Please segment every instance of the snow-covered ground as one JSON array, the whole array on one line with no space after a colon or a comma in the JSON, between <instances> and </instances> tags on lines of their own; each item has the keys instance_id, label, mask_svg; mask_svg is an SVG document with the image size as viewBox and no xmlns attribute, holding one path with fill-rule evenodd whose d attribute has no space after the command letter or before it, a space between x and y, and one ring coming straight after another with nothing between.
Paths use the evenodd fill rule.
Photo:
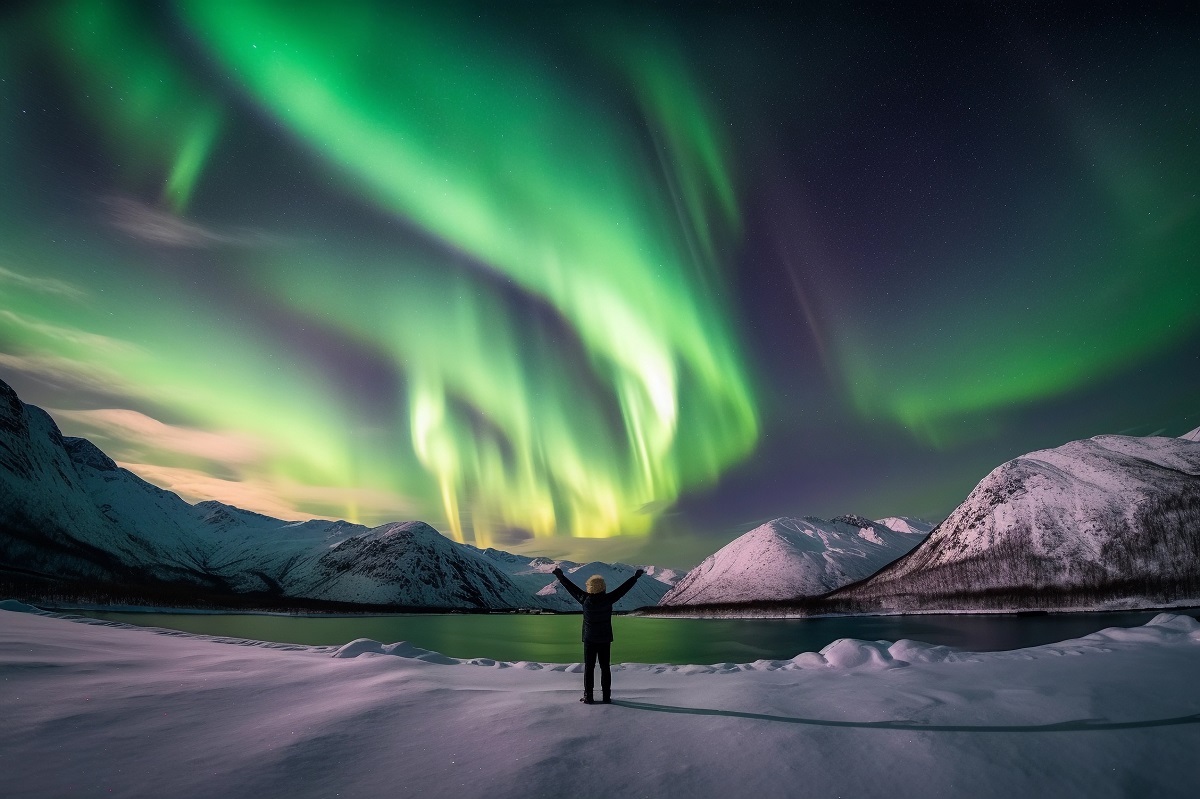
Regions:
<instances>
[{"instance_id":1,"label":"snow-covered ground","mask_svg":"<svg viewBox=\"0 0 1200 799\"><path fill-rule=\"evenodd\" d=\"M1200 622L1164 613L1142 628L1109 630L1077 640L1011 652L971 653L911 642L840 641L792 660L709 666L623 665L614 671L614 706L578 704L581 678L575 665L456 660L410 647L361 641L339 649L217 639L25 612L10 601L0 607L0 769L4 796L249 797L419 796L494 797L635 796L660 797L888 796L1055 797L1193 796L1200 781Z\"/></svg>"}]
</instances>

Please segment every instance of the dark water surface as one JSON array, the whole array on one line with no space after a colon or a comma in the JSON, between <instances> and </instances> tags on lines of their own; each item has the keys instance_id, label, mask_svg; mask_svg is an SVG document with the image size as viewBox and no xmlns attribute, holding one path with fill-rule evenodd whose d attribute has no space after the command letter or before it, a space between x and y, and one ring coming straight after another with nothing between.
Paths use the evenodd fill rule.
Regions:
<instances>
[{"instance_id":1,"label":"dark water surface","mask_svg":"<svg viewBox=\"0 0 1200 799\"><path fill-rule=\"evenodd\" d=\"M790 658L802 652L818 651L838 638L893 641L905 638L976 651L1017 649L1079 637L1109 627L1142 625L1154 617L1157 611L1055 614L1040 616L990 615L943 615L798 619L659 619L621 616L614 618L615 638L612 655L614 662L704 664ZM304 616L76 611L87 617L202 634L314 645L340 645L358 638L371 638L384 643L404 641L458 658L485 657L508 661L577 662L580 658L580 615L468 615ZM1200 608L1172 611L1200 617Z\"/></svg>"}]
</instances>

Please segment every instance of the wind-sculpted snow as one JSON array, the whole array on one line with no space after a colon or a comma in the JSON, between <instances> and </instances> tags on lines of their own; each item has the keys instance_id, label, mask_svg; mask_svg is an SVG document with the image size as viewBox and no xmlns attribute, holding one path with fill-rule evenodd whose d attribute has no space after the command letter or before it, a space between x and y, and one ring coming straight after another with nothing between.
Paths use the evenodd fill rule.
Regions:
<instances>
[{"instance_id":1,"label":"wind-sculpted snow","mask_svg":"<svg viewBox=\"0 0 1200 799\"><path fill-rule=\"evenodd\" d=\"M614 666L615 671L661 674L707 674L764 671L831 670L846 672L874 672L905 668L915 664L964 663L1011 660L1028 661L1110 651L1114 646L1148 644L1167 645L1185 643L1200 645L1200 622L1191 616L1162 613L1140 627L1113 627L1079 638L1024 649L994 652L975 652L906 639L895 641L867 641L848 638L838 639L817 652L803 652L787 660L765 659L742 663L727 662L714 664L664 664L621 663ZM330 654L335 658L351 658L380 655L401 657L441 665L462 665L582 673L581 665L530 661L499 661L488 658L455 658L402 641L389 644L363 638L343 645Z\"/></svg>"},{"instance_id":2,"label":"wind-sculpted snow","mask_svg":"<svg viewBox=\"0 0 1200 799\"><path fill-rule=\"evenodd\" d=\"M381 644L380 642L365 638L355 640L338 648L331 656L337 658L350 658L368 654L391 655L447 665L460 663L461 661L430 650L420 648L412 645L407 642L399 642L391 644Z\"/></svg>"},{"instance_id":3,"label":"wind-sculpted snow","mask_svg":"<svg viewBox=\"0 0 1200 799\"><path fill-rule=\"evenodd\" d=\"M789 659L762 659L749 662L727 662L711 664L615 663L612 670L656 674L701 674L770 671L832 670L846 672L874 672L905 668L915 664L978 663L1009 660L1028 661L1079 655L1089 652L1109 652L1115 647L1145 645L1200 645L1200 621L1189 615L1161 613L1140 627L1110 627L1076 639L1015 650L976 652L909 639L868 641L850 638L837 639L817 652L802 652ZM581 673L581 664L528 661L505 661L484 657L456 658L403 641L387 643L363 637L339 646L310 646L188 633L163 628L152 628L43 610L12 599L0 601L0 611L27 614L90 625L219 643L312 652L338 659L384 656L395 657L443 666L476 666L501 669L511 668Z\"/></svg>"},{"instance_id":4,"label":"wind-sculpted snow","mask_svg":"<svg viewBox=\"0 0 1200 799\"><path fill-rule=\"evenodd\" d=\"M880 601L885 608L934 607L939 597L968 597L959 607L975 606L969 597L991 593L990 606L1037 604L1039 593L1078 594L1087 599L1118 593L1176 599L1200 589L1200 455L1200 445L1183 439L1101 436L1022 456L998 467L976 486L966 500L913 552L865 582L834 594L836 598Z\"/></svg>"},{"instance_id":5,"label":"wind-sculpted snow","mask_svg":"<svg viewBox=\"0 0 1200 799\"><path fill-rule=\"evenodd\" d=\"M846 516L831 520L824 520L814 517L776 519L744 534L708 558L684 577L661 600L660 605L676 605L783 600L822 594L867 576L909 551L922 540L925 531L897 531L862 517Z\"/></svg>"},{"instance_id":6,"label":"wind-sculpted snow","mask_svg":"<svg viewBox=\"0 0 1200 799\"><path fill-rule=\"evenodd\" d=\"M614 667L613 705L582 706L580 664L446 657L408 642L357 641L339 649L217 638L33 613L12 613L0 608L0 734L5 796L14 799L85 795L192 797L452 795L459 799L558 796L565 786L586 786L587 795L716 798L735 796L973 797L1191 797L1195 792L1200 709L1195 676L1200 666L1200 625L1190 618L1162 615L1143 627L1109 629L1083 638L1009 652L968 652L914 642L843 641L787 660L683 665L627 663Z\"/></svg>"}]
</instances>

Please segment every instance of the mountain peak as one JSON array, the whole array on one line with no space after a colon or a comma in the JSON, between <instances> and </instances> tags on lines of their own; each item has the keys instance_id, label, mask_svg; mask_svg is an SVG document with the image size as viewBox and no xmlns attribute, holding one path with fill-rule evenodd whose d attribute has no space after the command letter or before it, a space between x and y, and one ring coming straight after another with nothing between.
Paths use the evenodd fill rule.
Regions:
<instances>
[{"instance_id":1,"label":"mountain peak","mask_svg":"<svg viewBox=\"0 0 1200 799\"><path fill-rule=\"evenodd\" d=\"M1200 449L1181 439L1104 435L1022 455L993 469L911 555L837 596L886 603L889 608L933 608L943 601L954 607L1019 607L1051 588L1065 596L1073 591L1087 602L1109 590L1119 594L1131 585L1144 585L1146 591L1188 592L1187 583L1200 573L1200 563L1194 543L1196 526L1200 521Z\"/></svg>"},{"instance_id":2,"label":"mountain peak","mask_svg":"<svg viewBox=\"0 0 1200 799\"><path fill-rule=\"evenodd\" d=\"M380 538L403 536L416 540L429 540L436 541L440 539L447 541L451 540L446 538L434 528L423 521L415 520L387 523L372 529L371 532Z\"/></svg>"},{"instance_id":3,"label":"mountain peak","mask_svg":"<svg viewBox=\"0 0 1200 799\"><path fill-rule=\"evenodd\" d=\"M916 537L895 533L860 516L848 515L832 520L810 517L796 518L782 517L760 525L731 542L686 575L662 598L661 605L679 605L789 599L822 594L869 575L888 563L904 555L918 543Z\"/></svg>"},{"instance_id":4,"label":"mountain peak","mask_svg":"<svg viewBox=\"0 0 1200 799\"><path fill-rule=\"evenodd\" d=\"M16 422L21 416L24 404L13 389L4 381L0 379L0 429L15 428Z\"/></svg>"},{"instance_id":5,"label":"mountain peak","mask_svg":"<svg viewBox=\"0 0 1200 799\"><path fill-rule=\"evenodd\" d=\"M117 471L118 467L114 461L88 439L77 437L64 437L63 440L65 448L72 462L77 465L87 466L98 471L106 472Z\"/></svg>"},{"instance_id":6,"label":"mountain peak","mask_svg":"<svg viewBox=\"0 0 1200 799\"><path fill-rule=\"evenodd\" d=\"M869 529L877 526L874 521L862 516L850 513L852 514L845 514L834 517L830 521L835 523L839 522L863 529Z\"/></svg>"},{"instance_id":7,"label":"mountain peak","mask_svg":"<svg viewBox=\"0 0 1200 799\"><path fill-rule=\"evenodd\" d=\"M875 523L898 533L908 534L927 535L936 525L921 519L901 516L893 516L875 520Z\"/></svg>"}]
</instances>

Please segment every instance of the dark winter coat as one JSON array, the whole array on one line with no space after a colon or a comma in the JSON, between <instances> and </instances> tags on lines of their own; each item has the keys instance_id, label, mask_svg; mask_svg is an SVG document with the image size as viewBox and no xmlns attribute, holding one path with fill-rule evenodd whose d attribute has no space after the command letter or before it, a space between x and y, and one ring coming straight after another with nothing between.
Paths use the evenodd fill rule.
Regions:
<instances>
[{"instance_id":1,"label":"dark winter coat","mask_svg":"<svg viewBox=\"0 0 1200 799\"><path fill-rule=\"evenodd\" d=\"M623 597L633 586L642 572L636 573L612 592L587 593L576 585L559 569L555 569L554 575L575 599L581 603L583 611L582 642L613 642L613 636L611 620L613 605Z\"/></svg>"}]
</instances>

